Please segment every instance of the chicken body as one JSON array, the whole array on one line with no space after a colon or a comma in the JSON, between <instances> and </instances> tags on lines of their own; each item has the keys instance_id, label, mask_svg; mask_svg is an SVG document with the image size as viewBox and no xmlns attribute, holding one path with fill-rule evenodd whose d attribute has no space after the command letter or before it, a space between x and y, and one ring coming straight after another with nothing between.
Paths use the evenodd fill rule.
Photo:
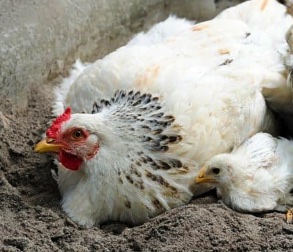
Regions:
<instances>
[{"instance_id":1,"label":"chicken body","mask_svg":"<svg viewBox=\"0 0 293 252\"><path fill-rule=\"evenodd\" d=\"M213 20L197 24L185 20L172 17L154 26L149 32L138 34L129 43L102 59L85 66L78 61L70 77L64 80L56 90L56 99L52 112L57 116L61 116L53 128L58 128L56 135L48 133L47 140L37 147L37 151L59 151L57 164L59 168L58 183L62 197L62 207L71 218L80 224L88 227L109 220L116 220L139 224L160 213L174 207L187 203L193 195L198 195L208 190L210 186L193 184L200 167L211 157L237 147L249 137L260 131L267 131L273 134L277 131L278 126L261 93L263 88L273 86L284 87L286 83L285 68L283 58L288 48L284 35L292 22L292 18L286 15L285 7L272 0L263 7L263 1L254 0L229 9ZM69 105L74 113L65 110ZM82 139L75 136L82 132ZM262 19L262 26L257 22Z\"/></svg>"},{"instance_id":2,"label":"chicken body","mask_svg":"<svg viewBox=\"0 0 293 252\"><path fill-rule=\"evenodd\" d=\"M293 142L283 138L277 139L266 133L258 133L246 141L238 148L231 153L227 154L220 154L211 158L201 170L196 180L199 183L213 183L219 188L223 202L227 205L236 210L244 212L260 212L276 210L285 212L287 208L293 205L293 197L292 193L293 185Z\"/></svg>"}]
</instances>

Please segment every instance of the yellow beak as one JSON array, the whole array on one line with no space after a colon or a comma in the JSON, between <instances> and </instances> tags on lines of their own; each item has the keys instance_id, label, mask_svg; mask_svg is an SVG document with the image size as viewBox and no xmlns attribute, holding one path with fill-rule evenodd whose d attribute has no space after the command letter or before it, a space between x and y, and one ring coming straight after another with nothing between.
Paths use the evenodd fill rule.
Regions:
<instances>
[{"instance_id":1,"label":"yellow beak","mask_svg":"<svg viewBox=\"0 0 293 252\"><path fill-rule=\"evenodd\" d=\"M206 175L206 171L207 169L204 165L200 170L197 177L196 176L195 181L197 184L204 183L214 183L217 181L211 176Z\"/></svg>"},{"instance_id":2,"label":"yellow beak","mask_svg":"<svg viewBox=\"0 0 293 252\"><path fill-rule=\"evenodd\" d=\"M37 143L34 149L35 152L42 153L50 152L59 153L60 149L64 146L60 144L56 144L54 139L48 138L46 138Z\"/></svg>"}]
</instances>

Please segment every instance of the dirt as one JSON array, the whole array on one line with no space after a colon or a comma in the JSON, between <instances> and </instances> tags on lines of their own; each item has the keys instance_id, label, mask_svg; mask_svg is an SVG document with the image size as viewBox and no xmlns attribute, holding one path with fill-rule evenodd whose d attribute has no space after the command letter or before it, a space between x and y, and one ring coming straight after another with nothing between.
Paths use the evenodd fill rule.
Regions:
<instances>
[{"instance_id":1,"label":"dirt","mask_svg":"<svg viewBox=\"0 0 293 252\"><path fill-rule=\"evenodd\" d=\"M191 201L188 205L182 206L160 215L140 226L131 227L121 223L108 223L101 226L88 229L81 228L68 219L61 209L59 202L61 198L56 183L51 175L51 169L54 165L51 157L34 153L32 148L41 138L51 118L50 113L51 94L49 86L47 89L37 89L31 90L28 109L23 112L17 111L9 100L0 99L0 251L76 251L80 252L87 251L293 251L293 225L287 224L284 220L284 214L275 212L259 215L243 214L232 211L217 200L214 191Z\"/></svg>"},{"instance_id":2,"label":"dirt","mask_svg":"<svg viewBox=\"0 0 293 252\"><path fill-rule=\"evenodd\" d=\"M140 226L131 227L121 223L109 223L89 229L80 228L70 221L62 211L59 204L60 197L56 183L52 177L50 169L54 166L51 157L33 153L33 145L40 140L50 118L50 100L51 94L49 90L32 90L28 110L24 112L16 112L9 100L1 99L0 110L6 119L0 119L0 233L0 251L142 251L289 251L293 251L293 225L286 224L283 214L277 212L255 216L255 215L237 213L229 209L216 199L214 192L193 200L187 205L174 209L159 216Z\"/></svg>"}]
</instances>

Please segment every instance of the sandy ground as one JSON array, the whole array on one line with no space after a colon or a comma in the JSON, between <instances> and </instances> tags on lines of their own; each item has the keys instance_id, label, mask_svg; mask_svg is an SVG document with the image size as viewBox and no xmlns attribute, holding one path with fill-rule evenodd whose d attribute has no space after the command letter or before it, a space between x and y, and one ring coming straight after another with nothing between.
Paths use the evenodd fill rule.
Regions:
<instances>
[{"instance_id":1,"label":"sandy ground","mask_svg":"<svg viewBox=\"0 0 293 252\"><path fill-rule=\"evenodd\" d=\"M21 113L16 113L8 100L1 100L0 110L8 120L0 120L0 233L0 251L142 251L289 251L293 251L293 225L286 224L282 213L271 213L257 216L237 213L227 208L216 199L213 192L200 198L192 200L188 205L177 208L163 214L140 226L130 227L120 223L110 223L90 229L83 229L78 227L66 218L59 205L60 197L56 183L49 172L53 164L50 157L34 153L32 149L34 145L41 137L50 119L50 91L32 90L28 111Z\"/></svg>"},{"instance_id":2,"label":"sandy ground","mask_svg":"<svg viewBox=\"0 0 293 252\"><path fill-rule=\"evenodd\" d=\"M41 137L50 119L50 100L51 94L49 90L32 90L28 110L22 113L15 111L9 100L0 100L0 251L142 251L293 251L293 225L286 224L283 214L277 212L260 215L240 214L229 209L216 199L214 192L193 200L187 205L172 210L159 216L140 226L130 227L121 223L108 223L101 226L89 229L82 229L69 220L59 206L60 197L56 183L52 177L50 170L54 165L50 156L40 155L33 152L34 145ZM2 113L6 117L1 119Z\"/></svg>"}]
</instances>

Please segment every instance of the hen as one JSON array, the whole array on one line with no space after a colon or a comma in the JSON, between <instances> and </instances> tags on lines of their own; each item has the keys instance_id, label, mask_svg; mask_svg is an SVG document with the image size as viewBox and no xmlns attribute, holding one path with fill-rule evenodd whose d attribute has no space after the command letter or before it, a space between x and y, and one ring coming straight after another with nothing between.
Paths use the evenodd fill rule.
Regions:
<instances>
[{"instance_id":1,"label":"hen","mask_svg":"<svg viewBox=\"0 0 293 252\"><path fill-rule=\"evenodd\" d=\"M236 210L246 212L259 212L276 210L281 211L286 211L287 207L293 206L293 197L292 193L293 185L293 142L283 138L277 139L266 133L258 133L246 141L238 148L231 153L227 154L220 154L212 157L200 171L196 181L198 183L214 183L219 189L223 202L227 205Z\"/></svg>"},{"instance_id":2,"label":"hen","mask_svg":"<svg viewBox=\"0 0 293 252\"><path fill-rule=\"evenodd\" d=\"M153 27L149 32L138 34L126 45L92 64L84 65L78 61L73 72L56 90L56 99L52 111L58 117L47 131L47 137L36 146L37 152L56 152L58 157L58 184L62 197L62 208L75 221L88 227L109 220L115 220L139 224L171 208L187 203L193 195L198 195L208 190L211 186L195 185L194 179L201 165L212 156L228 151L238 146L249 137L260 131L277 132L277 126L272 114L267 108L261 91L264 86L272 86L285 87L286 79L284 72L283 57L288 47L284 35L293 19L285 15L285 7L271 0L264 6L263 1L255 0L227 10L214 20L198 24L182 19L171 17ZM261 19L264 21L261 25L257 22Z\"/></svg>"}]
</instances>

